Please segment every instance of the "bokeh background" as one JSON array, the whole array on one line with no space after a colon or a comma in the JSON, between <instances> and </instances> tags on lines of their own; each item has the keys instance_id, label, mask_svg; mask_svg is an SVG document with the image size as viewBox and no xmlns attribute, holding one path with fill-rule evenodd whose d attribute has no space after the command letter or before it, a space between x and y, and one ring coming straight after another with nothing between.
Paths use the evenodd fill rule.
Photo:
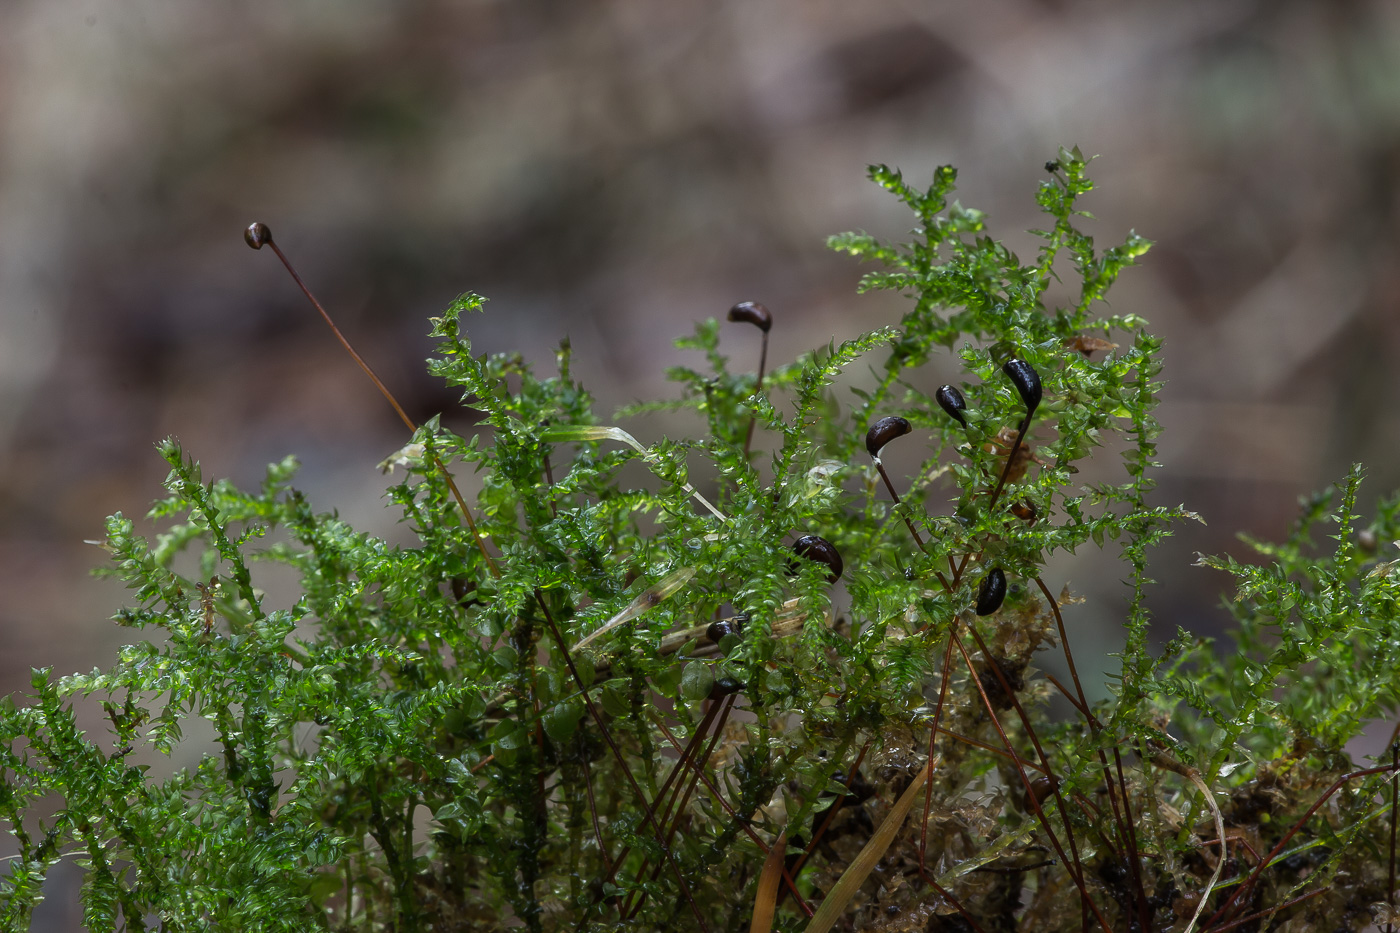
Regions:
<instances>
[{"instance_id":1,"label":"bokeh background","mask_svg":"<svg viewBox=\"0 0 1400 933\"><path fill-rule=\"evenodd\" d=\"M314 289L416 416L454 409L455 398L425 376L427 318L468 288L492 299L472 331L479 351L518 350L547 368L558 337L570 335L576 370L606 410L668 391L661 370L682 357L670 339L745 298L774 310L772 360L899 318L902 298L854 293L861 268L823 248L826 234L858 227L896 238L910 225L902 208L863 178L867 163L888 162L921 182L942 162L961 167L960 200L989 212L992 232L1029 254L1035 184L1062 143L1097 155L1090 230L1107 246L1134 228L1158 244L1113 292L1115 309L1143 314L1167 340L1159 501L1188 504L1210 524L1186 527L1157 553L1152 601L1160 632L1218 627L1223 578L1190 566L1195 551L1246 553L1235 531L1278 537L1289 525L1299 496L1340 478L1355 459L1369 465L1366 502L1399 485L1395 375L1400 349L1397 188L1400 171L1400 5L1379 0L1134 3L1087 0L981 0L977 3L808 0L610 0L289 0L260 4L6 0L0 21L0 694L25 687L32 665L67 673L104 663L134 634L107 621L124 596L119 586L86 576L104 555L90 545L108 512L143 513L165 472L151 442L177 434L212 476L254 483L267 462L294 451L305 463L298 487L361 526L396 534L375 464L404 442L400 425L334 343L269 254L247 250L240 232L253 219L267 221ZM1106 561L1075 561L1057 569L1089 602L1074 609L1083 669L1109 669L1119 642L1124 570ZM68 930L76 911L59 888L42 922ZM753 366L752 332L725 331L736 365ZM633 426L648 441L666 429L654 420Z\"/></svg>"}]
</instances>

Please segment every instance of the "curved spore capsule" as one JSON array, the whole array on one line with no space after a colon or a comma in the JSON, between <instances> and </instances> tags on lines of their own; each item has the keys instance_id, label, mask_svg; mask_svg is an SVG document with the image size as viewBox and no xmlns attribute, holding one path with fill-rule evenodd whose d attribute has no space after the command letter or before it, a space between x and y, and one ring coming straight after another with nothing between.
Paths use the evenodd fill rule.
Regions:
<instances>
[{"instance_id":1,"label":"curved spore capsule","mask_svg":"<svg viewBox=\"0 0 1400 933\"><path fill-rule=\"evenodd\" d=\"M854 779L848 782L846 773L838 772L832 776L831 782L847 788L845 796L849 798L849 805L862 804L876 793L876 787L868 782L858 770L854 776ZM825 789L819 796L823 798L835 796L834 792Z\"/></svg>"},{"instance_id":2,"label":"curved spore capsule","mask_svg":"<svg viewBox=\"0 0 1400 933\"><path fill-rule=\"evenodd\" d=\"M269 227L265 224L260 222L254 222L245 229L245 242L252 248L256 250L272 242L273 238Z\"/></svg>"},{"instance_id":3,"label":"curved spore capsule","mask_svg":"<svg viewBox=\"0 0 1400 933\"><path fill-rule=\"evenodd\" d=\"M738 634L738 632L729 620L718 620L710 624L706 630L706 638L714 643L718 644L721 639L728 635Z\"/></svg>"},{"instance_id":4,"label":"curved spore capsule","mask_svg":"<svg viewBox=\"0 0 1400 933\"><path fill-rule=\"evenodd\" d=\"M950 385L944 385L936 390L935 397L941 408L949 415L959 422L964 427L968 427L964 413L966 406L964 398L957 388Z\"/></svg>"},{"instance_id":5,"label":"curved spore capsule","mask_svg":"<svg viewBox=\"0 0 1400 933\"><path fill-rule=\"evenodd\" d=\"M752 301L743 301L734 305L728 313L728 320L732 322L746 322L752 324L766 333L772 328L772 316L770 311L762 304Z\"/></svg>"},{"instance_id":6,"label":"curved spore capsule","mask_svg":"<svg viewBox=\"0 0 1400 933\"><path fill-rule=\"evenodd\" d=\"M706 637L717 645L723 637L730 635L740 635L749 620L749 616L742 614L731 618L718 620L710 624L706 630Z\"/></svg>"},{"instance_id":7,"label":"curved spore capsule","mask_svg":"<svg viewBox=\"0 0 1400 933\"><path fill-rule=\"evenodd\" d=\"M877 421L868 430L865 443L868 451L872 457L878 458L880 450L891 441L907 434L912 430L910 423L902 417L896 416L888 416Z\"/></svg>"},{"instance_id":8,"label":"curved spore capsule","mask_svg":"<svg viewBox=\"0 0 1400 933\"><path fill-rule=\"evenodd\" d=\"M772 315L766 307L754 301L744 301L733 305L728 314L728 320L732 322L745 322L754 325L762 332L760 356L754 392L760 392L763 387L769 334L772 324ZM744 458L748 458L757 420L756 416L750 418L746 432L743 447Z\"/></svg>"},{"instance_id":9,"label":"curved spore capsule","mask_svg":"<svg viewBox=\"0 0 1400 933\"><path fill-rule=\"evenodd\" d=\"M1003 571L998 567L989 571L982 581L979 588L975 613L979 616L986 616L996 612L1001 606L1006 595L1007 587L1006 579Z\"/></svg>"},{"instance_id":10,"label":"curved spore capsule","mask_svg":"<svg viewBox=\"0 0 1400 933\"><path fill-rule=\"evenodd\" d=\"M1043 805L1056 788L1058 781L1055 779L1042 774L1031 780L1030 790L1037 804Z\"/></svg>"},{"instance_id":11,"label":"curved spore capsule","mask_svg":"<svg viewBox=\"0 0 1400 933\"><path fill-rule=\"evenodd\" d=\"M722 676L715 680L709 696L710 700L717 700L738 692L743 689L744 684L732 677Z\"/></svg>"},{"instance_id":12,"label":"curved spore capsule","mask_svg":"<svg viewBox=\"0 0 1400 933\"><path fill-rule=\"evenodd\" d=\"M866 447L882 480L896 505L901 505L901 500L882 463L879 455L881 451L891 440L909 433L912 428L907 420L898 416L888 416L874 423L866 434ZM909 515L901 515L919 549L924 550L924 544Z\"/></svg>"},{"instance_id":13,"label":"curved spore capsule","mask_svg":"<svg viewBox=\"0 0 1400 933\"><path fill-rule=\"evenodd\" d=\"M476 601L476 597L472 595L477 589L477 583L463 576L451 576L450 581L450 588L455 600L464 605Z\"/></svg>"},{"instance_id":14,"label":"curved spore capsule","mask_svg":"<svg viewBox=\"0 0 1400 933\"><path fill-rule=\"evenodd\" d=\"M818 535L807 535L800 537L791 547L797 556L826 565L828 569L828 581L834 584L842 574L844 565L841 556L830 542ZM796 573L796 568L790 565L791 572Z\"/></svg>"},{"instance_id":15,"label":"curved spore capsule","mask_svg":"<svg viewBox=\"0 0 1400 933\"><path fill-rule=\"evenodd\" d=\"M1027 409L1028 416L1035 411L1042 399L1042 387L1039 375L1029 363L1018 358L1014 358L1007 361L1002 367L1003 371L1016 387Z\"/></svg>"}]
</instances>

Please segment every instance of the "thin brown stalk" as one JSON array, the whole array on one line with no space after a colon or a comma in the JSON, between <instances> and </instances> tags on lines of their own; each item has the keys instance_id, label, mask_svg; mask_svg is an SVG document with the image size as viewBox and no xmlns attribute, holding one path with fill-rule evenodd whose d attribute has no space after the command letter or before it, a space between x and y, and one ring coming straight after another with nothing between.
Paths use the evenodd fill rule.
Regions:
<instances>
[{"instance_id":1,"label":"thin brown stalk","mask_svg":"<svg viewBox=\"0 0 1400 933\"><path fill-rule=\"evenodd\" d=\"M1123 833L1129 867L1133 880L1140 921L1145 930L1149 925L1150 911L1141 872L1141 859L1137 843L1136 830L1120 752L1116 743L1112 750L1122 801ZM1117 807L1111 787L1112 781L1106 779L1105 784L1109 789L1110 802L1117 816ZM1206 789L1206 803L1219 817L1219 811ZM1106 770L1102 747L1098 751L1101 762ZM1198 775L1194 781L1199 787L1205 788ZM1217 818L1217 826L1224 829ZM1221 865L1224 861L1223 845Z\"/></svg>"},{"instance_id":2,"label":"thin brown stalk","mask_svg":"<svg viewBox=\"0 0 1400 933\"><path fill-rule=\"evenodd\" d=\"M1095 741L1097 755L1099 759L1120 845L1128 851L1128 859L1138 903L1141 924L1147 928L1148 912L1134 825L1128 807L1128 790L1119 759L1117 768L1118 785L1115 789L1100 739L1101 725L1091 711L1079 677L1059 604L1041 577L1037 575L1035 582L1049 604L1056 621L1062 650L1074 684L1078 702L1052 677L1050 679L1081 713L1088 724ZM1123 796L1120 810L1119 795Z\"/></svg>"},{"instance_id":3,"label":"thin brown stalk","mask_svg":"<svg viewBox=\"0 0 1400 933\"><path fill-rule=\"evenodd\" d=\"M665 825L669 819L674 798L667 800L672 783L685 769L694 754L695 749L708 733L709 726L722 704L714 704L705 713L682 752L681 756L673 767L657 793L656 802L662 809L660 815L660 824ZM616 872L631 850L630 847L623 847L612 869L606 877L605 882L610 883L614 881Z\"/></svg>"},{"instance_id":4,"label":"thin brown stalk","mask_svg":"<svg viewBox=\"0 0 1400 933\"><path fill-rule=\"evenodd\" d=\"M1002 492L1013 464L1031 424L1034 412L1030 411L1020 424L1016 438L1000 474L997 484L992 494L990 503L988 507L988 513L992 512ZM972 556L971 552L966 552L962 557L959 563L954 569L953 586L957 586L961 579L962 574ZM950 554L949 559L951 565L952 559Z\"/></svg>"},{"instance_id":5,"label":"thin brown stalk","mask_svg":"<svg viewBox=\"0 0 1400 933\"><path fill-rule=\"evenodd\" d=\"M760 361L754 395L762 391L768 346L768 330L762 331ZM743 450L745 462L747 461L756 424L757 416L751 416L747 430Z\"/></svg>"},{"instance_id":6,"label":"thin brown stalk","mask_svg":"<svg viewBox=\"0 0 1400 933\"><path fill-rule=\"evenodd\" d=\"M533 595L548 623L551 633L563 654L572 676L581 691L586 707L632 787L659 842L663 840L663 833L652 809L586 690L564 639L547 608L542 592L537 587ZM303 293L320 314L340 343L375 385L410 431L417 432L418 426L407 414L392 393L344 336L328 313L305 284L275 242L269 238L267 242ZM444 478L492 575L499 578L500 571L486 548L471 511L446 466L430 447L429 454L434 464ZM663 843L662 849L702 930L708 928L669 850Z\"/></svg>"},{"instance_id":7,"label":"thin brown stalk","mask_svg":"<svg viewBox=\"0 0 1400 933\"><path fill-rule=\"evenodd\" d=\"M700 721L699 725L676 762L657 795L657 801L666 800L665 808L661 812L661 823L665 823L678 808L675 803L680 799L680 784L668 801L666 796L677 777L692 772L691 764L698 769L706 762L724 725L724 720L728 719L732 696L728 696L717 703L712 703ZM708 734L710 742L703 755L696 755L696 749ZM716 716L720 717L720 724L714 728L714 733L710 734L710 724L714 722Z\"/></svg>"},{"instance_id":8,"label":"thin brown stalk","mask_svg":"<svg viewBox=\"0 0 1400 933\"><path fill-rule=\"evenodd\" d=\"M410 431L416 431L418 427L407 414L387 387L377 376L369 365L356 351L344 336L328 313L305 284L285 255L275 241L268 241L269 245L299 288L319 313L343 347L378 389Z\"/></svg>"},{"instance_id":9,"label":"thin brown stalk","mask_svg":"<svg viewBox=\"0 0 1400 933\"><path fill-rule=\"evenodd\" d=\"M919 866L918 871L925 882L937 893L944 898L954 907L973 929L975 933L987 933L977 920L961 903L952 893L943 887L929 875L923 866Z\"/></svg>"},{"instance_id":10,"label":"thin brown stalk","mask_svg":"<svg viewBox=\"0 0 1400 933\"><path fill-rule=\"evenodd\" d=\"M738 814L723 796L708 777L702 772L700 776L701 781L716 801L766 856L770 849L761 839L746 820L739 820ZM790 872L784 869L782 876L785 893L791 893L805 916L810 919L815 913L798 891ZM680 750L680 744L665 724L658 720L657 724L674 749Z\"/></svg>"},{"instance_id":11,"label":"thin brown stalk","mask_svg":"<svg viewBox=\"0 0 1400 933\"><path fill-rule=\"evenodd\" d=\"M1336 780L1283 836L1269 853L1234 891L1226 901L1207 921L1203 929L1209 930L1219 933L1219 929L1214 926L1217 921L1224 919L1229 911L1246 891L1251 889L1262 872L1284 848L1291 839L1337 790L1353 779L1378 773L1395 771L1393 764L1357 770L1344 775Z\"/></svg>"},{"instance_id":12,"label":"thin brown stalk","mask_svg":"<svg viewBox=\"0 0 1400 933\"><path fill-rule=\"evenodd\" d=\"M272 249L298 287L316 309L342 346L377 388L411 432L417 432L418 426L407 414L396 398L344 336L329 314L305 284L276 242L269 237L267 243ZM485 547L484 541L477 528L474 518L452 476L436 453L429 446L428 451L435 466L444 478L467 523L476 545L494 577L500 578L499 569Z\"/></svg>"},{"instance_id":13,"label":"thin brown stalk","mask_svg":"<svg viewBox=\"0 0 1400 933\"><path fill-rule=\"evenodd\" d=\"M731 694L723 699L717 706L720 712L708 744L702 754L693 759L689 777L682 786L678 786L666 814L662 814L661 821L664 826L669 813L675 813L662 843L663 851L668 851L676 833L685 815L686 808L695 786L721 735L729 714L735 704L738 694ZM630 910L623 915L632 918L646 900L646 893L643 889L638 894ZM658 864L652 872L652 881L659 876L661 868ZM638 872L639 877L646 868L645 860Z\"/></svg>"},{"instance_id":14,"label":"thin brown stalk","mask_svg":"<svg viewBox=\"0 0 1400 933\"><path fill-rule=\"evenodd\" d=\"M1206 933L1225 933L1242 925L1256 921L1307 900L1325 893L1326 888L1320 888L1311 892L1270 908L1253 913L1217 927L1210 928Z\"/></svg>"},{"instance_id":15,"label":"thin brown stalk","mask_svg":"<svg viewBox=\"0 0 1400 933\"><path fill-rule=\"evenodd\" d=\"M963 735L948 729L943 728L942 733L956 740L974 747L978 747L991 753L1015 762L1025 768L1029 768L1046 774L1047 772L1044 766L1037 762L1023 758L1011 752Z\"/></svg>"},{"instance_id":16,"label":"thin brown stalk","mask_svg":"<svg viewBox=\"0 0 1400 933\"><path fill-rule=\"evenodd\" d=\"M1088 709L1079 702L1071 692L1052 674L1048 672L1041 672L1043 676L1060 691L1061 695L1082 715L1087 719L1090 715Z\"/></svg>"},{"instance_id":17,"label":"thin brown stalk","mask_svg":"<svg viewBox=\"0 0 1400 933\"><path fill-rule=\"evenodd\" d=\"M1393 912L1396 877L1397 810L1400 810L1400 779L1392 778L1391 783L1391 806L1389 844L1387 902ZM1391 744L1392 758L1392 771L1400 770L1400 745L1393 740ZM1393 923L1388 919L1386 926L1386 933L1393 933Z\"/></svg>"},{"instance_id":18,"label":"thin brown stalk","mask_svg":"<svg viewBox=\"0 0 1400 933\"><path fill-rule=\"evenodd\" d=\"M1032 790L1031 783L1024 769L1015 765L1030 803L1045 832L1060 858L1067 868L1081 895L1081 901L1095 916L1105 933L1112 933L1112 929L1091 897L1083 879L1083 869L1077 857L1077 848L1071 847L1076 853L1074 859L1067 855L1035 795ZM954 643L962 656L993 725L1006 748L1019 760L980 681L970 656L959 638L955 638ZM1062 800L1057 786L1053 785L1057 802L1063 807ZM1065 818L1066 829L1073 845L1073 837L1068 819ZM1014 696L1008 687L1004 687L1009 695Z\"/></svg>"},{"instance_id":19,"label":"thin brown stalk","mask_svg":"<svg viewBox=\"0 0 1400 933\"><path fill-rule=\"evenodd\" d=\"M1077 843L1060 788L1060 783L1055 777L1053 769L1028 716L1002 670L1000 664L992 654L974 625L968 628L1002 689L1016 712L1044 768L1044 772L1051 780L1051 788L1059 814L1064 825L1072 860L1081 881L1084 873L1079 858ZM968 659L969 671L985 701L986 697L976 673ZM1029 794L1031 789L1023 768L1018 767ZM1001 726L988 702L988 708L1000 732ZM1008 741L1007 750L1015 753Z\"/></svg>"},{"instance_id":20,"label":"thin brown stalk","mask_svg":"<svg viewBox=\"0 0 1400 933\"><path fill-rule=\"evenodd\" d=\"M901 511L902 502L886 472L880 458L876 455L874 462L878 472L893 500L896 508L914 540L921 551L926 550L925 543L915 528L910 518Z\"/></svg>"},{"instance_id":21,"label":"thin brown stalk","mask_svg":"<svg viewBox=\"0 0 1400 933\"><path fill-rule=\"evenodd\" d=\"M587 756L583 756L584 782L592 826L601 858L610 876L615 872L615 868L611 862L602 836L596 803L591 783L591 770Z\"/></svg>"},{"instance_id":22,"label":"thin brown stalk","mask_svg":"<svg viewBox=\"0 0 1400 933\"><path fill-rule=\"evenodd\" d=\"M1066 700L1090 722L1092 727L1102 728L1089 710L1081 704L1053 674L1043 671L1043 675L1055 686ZM1104 786L1109 798L1114 818L1115 829L1121 845L1126 834L1118 805L1113 783L1105 777ZM1098 749L1101 768L1107 774L1107 761L1101 749ZM1115 857L1120 857L1117 846L1110 844L1110 849L1115 852Z\"/></svg>"},{"instance_id":23,"label":"thin brown stalk","mask_svg":"<svg viewBox=\"0 0 1400 933\"><path fill-rule=\"evenodd\" d=\"M573 679L580 690L587 710L595 723L632 789L657 840L662 852L702 930L708 933L708 926L671 852L664 842L664 834L651 804L647 801L645 793L637 782L588 692L560 630L548 609L542 591L536 586L534 596L545 617L550 632L562 652Z\"/></svg>"},{"instance_id":24,"label":"thin brown stalk","mask_svg":"<svg viewBox=\"0 0 1400 933\"><path fill-rule=\"evenodd\" d=\"M668 847L685 816L686 807L697 783L714 751L716 745L722 736L728 718L737 702L738 694L732 694L720 702L721 711L713 730L709 743L702 754L692 759L690 775L678 805L666 840Z\"/></svg>"},{"instance_id":25,"label":"thin brown stalk","mask_svg":"<svg viewBox=\"0 0 1400 933\"><path fill-rule=\"evenodd\" d=\"M994 490L988 510L989 513L994 509L1005 484L1010 471L1032 421L1034 411L1027 413L1020 426L1014 443L1001 472L997 485Z\"/></svg>"},{"instance_id":26,"label":"thin brown stalk","mask_svg":"<svg viewBox=\"0 0 1400 933\"><path fill-rule=\"evenodd\" d=\"M949 671L951 664L954 637L959 620L955 616L950 626L947 643L945 647L940 679L940 689L930 733L927 760L934 761L935 746L950 679ZM928 830L928 823L932 800L932 780L925 785L924 813L921 823L921 832L919 852L919 863L921 870L925 868Z\"/></svg>"}]
</instances>

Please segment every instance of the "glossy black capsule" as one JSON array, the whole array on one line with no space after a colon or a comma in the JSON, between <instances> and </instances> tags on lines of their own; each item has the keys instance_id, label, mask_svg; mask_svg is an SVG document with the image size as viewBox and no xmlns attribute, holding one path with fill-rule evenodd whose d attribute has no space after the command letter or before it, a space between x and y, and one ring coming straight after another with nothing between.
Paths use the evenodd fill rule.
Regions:
<instances>
[{"instance_id":1,"label":"glossy black capsule","mask_svg":"<svg viewBox=\"0 0 1400 933\"><path fill-rule=\"evenodd\" d=\"M450 590L457 602L464 604L470 601L468 597L477 589L477 583L462 576L454 576L450 578Z\"/></svg>"},{"instance_id":2,"label":"glossy black capsule","mask_svg":"<svg viewBox=\"0 0 1400 933\"><path fill-rule=\"evenodd\" d=\"M1000 568L993 568L983 579L979 588L975 613L979 616L986 616L996 612L1002 606L1007 590L1007 585L1004 573Z\"/></svg>"},{"instance_id":3,"label":"glossy black capsule","mask_svg":"<svg viewBox=\"0 0 1400 933\"><path fill-rule=\"evenodd\" d=\"M727 635L740 635L749 620L747 615L742 614L731 618L718 620L710 624L706 630L706 637L711 641L717 644Z\"/></svg>"},{"instance_id":4,"label":"glossy black capsule","mask_svg":"<svg viewBox=\"0 0 1400 933\"><path fill-rule=\"evenodd\" d=\"M766 333L772 328L772 314L763 304L751 301L743 301L734 305L728 313L728 320L732 322L746 322L752 324Z\"/></svg>"},{"instance_id":5,"label":"glossy black capsule","mask_svg":"<svg viewBox=\"0 0 1400 933\"><path fill-rule=\"evenodd\" d=\"M965 427L968 426L963 412L967 406L963 396L953 385L944 385L936 390L935 397L938 403L943 410Z\"/></svg>"},{"instance_id":6,"label":"glossy black capsule","mask_svg":"<svg viewBox=\"0 0 1400 933\"><path fill-rule=\"evenodd\" d=\"M722 676L715 680L708 699L717 700L738 692L744 688L743 683L729 676Z\"/></svg>"},{"instance_id":7,"label":"glossy black capsule","mask_svg":"<svg viewBox=\"0 0 1400 933\"><path fill-rule=\"evenodd\" d=\"M828 569L828 580L832 583L836 582L842 574L844 565L841 556L830 542L820 536L808 535L799 538L791 547L796 555L826 565ZM791 572L796 573L796 568L790 565Z\"/></svg>"},{"instance_id":8,"label":"glossy black capsule","mask_svg":"<svg viewBox=\"0 0 1400 933\"><path fill-rule=\"evenodd\" d=\"M892 440L910 433L912 429L910 423L904 418L897 416L888 416L877 421L868 430L865 441L867 449L871 456L877 458L881 449Z\"/></svg>"},{"instance_id":9,"label":"glossy black capsule","mask_svg":"<svg viewBox=\"0 0 1400 933\"><path fill-rule=\"evenodd\" d=\"M245 231L245 241L252 249L261 249L263 245L270 244L273 238L270 229L265 223L256 222L249 225Z\"/></svg>"},{"instance_id":10,"label":"glossy black capsule","mask_svg":"<svg viewBox=\"0 0 1400 933\"><path fill-rule=\"evenodd\" d=\"M1043 805L1055 789L1057 785L1057 780L1042 774L1031 780L1031 793L1037 804Z\"/></svg>"},{"instance_id":11,"label":"glossy black capsule","mask_svg":"<svg viewBox=\"0 0 1400 933\"><path fill-rule=\"evenodd\" d=\"M847 787L846 796L850 805L862 803L876 794L876 787L866 780L858 770L852 780L848 782L846 774L838 772L831 777L832 782ZM820 796L824 798L835 795L830 791L822 791Z\"/></svg>"},{"instance_id":12,"label":"glossy black capsule","mask_svg":"<svg viewBox=\"0 0 1400 933\"><path fill-rule=\"evenodd\" d=\"M1029 363L1018 358L1014 358L1007 361L1002 367L1003 371L1016 387L1026 406L1028 414L1034 413L1042 398L1042 387L1039 375Z\"/></svg>"}]
</instances>

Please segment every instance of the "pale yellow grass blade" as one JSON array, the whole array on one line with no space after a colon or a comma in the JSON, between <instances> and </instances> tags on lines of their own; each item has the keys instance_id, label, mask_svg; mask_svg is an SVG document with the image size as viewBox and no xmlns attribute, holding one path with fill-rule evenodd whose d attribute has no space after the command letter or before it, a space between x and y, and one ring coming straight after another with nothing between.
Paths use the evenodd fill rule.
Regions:
<instances>
[{"instance_id":1,"label":"pale yellow grass blade","mask_svg":"<svg viewBox=\"0 0 1400 933\"><path fill-rule=\"evenodd\" d=\"M749 933L771 933L786 851L786 833L784 829L773 843L766 858L758 883L755 901L755 906Z\"/></svg>"},{"instance_id":2,"label":"pale yellow grass blade","mask_svg":"<svg viewBox=\"0 0 1400 933\"><path fill-rule=\"evenodd\" d=\"M1187 776L1203 795L1205 803L1212 813L1220 846L1220 856L1210 880L1198 901L1197 907L1186 929L1186 933L1192 933L1198 921L1212 891L1218 882L1228 854L1226 838L1222 815L1214 800L1212 792L1199 777L1199 773L1194 769L1189 769Z\"/></svg>"},{"instance_id":3,"label":"pale yellow grass blade","mask_svg":"<svg viewBox=\"0 0 1400 933\"><path fill-rule=\"evenodd\" d=\"M610 619L575 645L574 650L580 649L608 632L648 611L686 584L694 575L696 571L694 567L685 567L674 572L646 590L632 601L624 610Z\"/></svg>"},{"instance_id":4,"label":"pale yellow grass blade","mask_svg":"<svg viewBox=\"0 0 1400 933\"><path fill-rule=\"evenodd\" d=\"M885 854L918 796L920 789L929 776L936 759L930 761L906 790L857 857L849 866L821 904L806 928L806 933L827 933L843 913L858 890Z\"/></svg>"},{"instance_id":5,"label":"pale yellow grass blade","mask_svg":"<svg viewBox=\"0 0 1400 933\"><path fill-rule=\"evenodd\" d=\"M650 463L655 463L655 455L641 444L631 435L622 428L587 425L556 425L545 428L541 433L541 439L548 442L571 442L575 443L589 441L612 440L624 443L636 450ZM728 518L687 482L683 487L689 494L720 520L728 522Z\"/></svg>"}]
</instances>

